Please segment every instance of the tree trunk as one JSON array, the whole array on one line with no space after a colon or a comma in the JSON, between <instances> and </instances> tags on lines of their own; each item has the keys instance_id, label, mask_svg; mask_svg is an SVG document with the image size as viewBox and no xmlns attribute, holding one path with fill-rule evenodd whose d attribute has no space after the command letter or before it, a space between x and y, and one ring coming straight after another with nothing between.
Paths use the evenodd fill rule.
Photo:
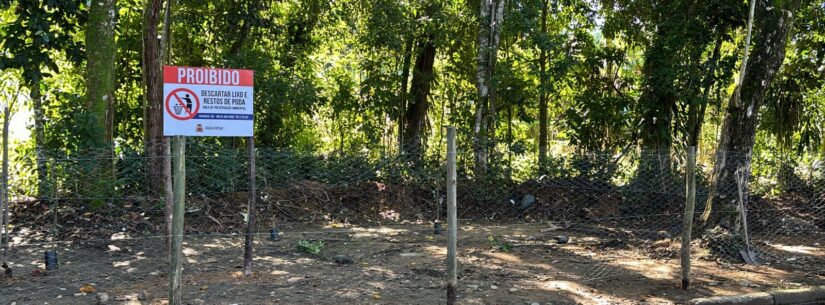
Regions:
<instances>
[{"instance_id":1,"label":"tree trunk","mask_svg":"<svg viewBox=\"0 0 825 305\"><path fill-rule=\"evenodd\" d=\"M164 146L169 144L163 138L162 102L162 87L160 39L158 39L158 27L160 19L162 0L147 0L147 5L144 10L143 33L143 64L142 68L145 87L144 96L145 100L144 109L144 117L146 145L146 153L148 158L150 193L159 197L165 195L164 186L163 163L166 157Z\"/></svg>"},{"instance_id":2,"label":"tree trunk","mask_svg":"<svg viewBox=\"0 0 825 305\"><path fill-rule=\"evenodd\" d=\"M755 44L751 62L743 63L746 67L744 75L736 91L729 101L720 136L712 178L712 186L701 220L704 228L720 225L737 231L735 223L737 215L737 203L739 192L748 195L747 187L750 171L750 159L754 144L759 111L774 76L781 66L785 56L785 46L792 30L794 13L800 4L795 1L785 1L773 0L769 5L770 9L766 9L763 1L758 2L756 10Z\"/></svg>"},{"instance_id":3,"label":"tree trunk","mask_svg":"<svg viewBox=\"0 0 825 305\"><path fill-rule=\"evenodd\" d=\"M496 158L496 145L497 141L496 132L497 122L496 91L496 82L494 81L496 62L497 64L497 53L499 48L500 42L501 25L503 21L503 16L505 0L499 0L494 3L496 9L491 24L492 38L491 49L488 54L490 57L488 70L489 74L487 79L489 83L489 116L488 131L486 137L488 143L487 148L488 152L488 160Z\"/></svg>"},{"instance_id":4,"label":"tree trunk","mask_svg":"<svg viewBox=\"0 0 825 305\"><path fill-rule=\"evenodd\" d=\"M45 119L43 111L42 98L39 81L36 81L31 85L30 94L33 104L35 152L38 182L37 193L38 199L43 200L47 198L50 194L50 190L48 182L47 163L46 157L47 159L45 144Z\"/></svg>"},{"instance_id":5,"label":"tree trunk","mask_svg":"<svg viewBox=\"0 0 825 305\"><path fill-rule=\"evenodd\" d=\"M91 116L93 125L85 135L87 143L93 151L94 156L98 161L93 164L89 170L90 177L84 183L83 192L92 197L109 197L113 190L112 184L114 177L113 148L112 148L115 87L115 67L116 47L115 40L116 0L98 0L91 3L89 10L89 20L85 38L87 50L87 65L86 69L87 93L86 109ZM98 207L104 204L102 200L97 199L92 201L92 207Z\"/></svg>"},{"instance_id":6,"label":"tree trunk","mask_svg":"<svg viewBox=\"0 0 825 305\"><path fill-rule=\"evenodd\" d=\"M473 131L473 147L475 160L475 174L480 177L486 175L487 163L487 145L485 137L486 133L486 123L484 118L489 98L489 55L491 44L491 35L490 20L492 0L481 0L480 5L478 38L477 65L476 77L477 97L474 113L475 121Z\"/></svg>"},{"instance_id":7,"label":"tree trunk","mask_svg":"<svg viewBox=\"0 0 825 305\"><path fill-rule=\"evenodd\" d=\"M168 137L163 137L162 144L164 150L163 161L164 205L165 203L167 239L166 244L169 252L172 248L173 221L174 207L174 192L172 180L172 162L171 157L172 155L171 144ZM172 33L170 17L175 1L173 0L166 0L163 19L163 30L160 45L161 53L160 62L166 65L172 65Z\"/></svg>"},{"instance_id":8,"label":"tree trunk","mask_svg":"<svg viewBox=\"0 0 825 305\"><path fill-rule=\"evenodd\" d=\"M145 100L144 109L144 117L148 173L149 193L150 197L162 199L166 208L167 251L170 247L172 198L171 163L171 149L168 139L163 136L163 87L161 69L164 53L167 60L170 52L162 48L162 42L168 47L168 26L164 26L164 37L158 38L158 27L161 15L162 0L147 0L146 6L144 10L143 31L143 79L145 86L144 96Z\"/></svg>"},{"instance_id":9,"label":"tree trunk","mask_svg":"<svg viewBox=\"0 0 825 305\"><path fill-rule=\"evenodd\" d=\"M690 146L698 147L699 143L699 137L701 133L701 129L707 106L709 102L708 99L710 91L715 81L713 81L721 54L721 47L724 40L721 36L716 38L716 43L710 59L707 63L708 71L702 84L704 87L702 92L703 96L698 105L695 101L689 105L688 114L688 120L687 131L688 135L687 140L687 145Z\"/></svg>"},{"instance_id":10,"label":"tree trunk","mask_svg":"<svg viewBox=\"0 0 825 305\"><path fill-rule=\"evenodd\" d=\"M661 70L672 70L676 69L671 56L668 52L668 47L665 42L669 39L669 31L660 28L653 44L646 52L643 70L645 87L639 99L643 121L641 123L639 137L643 148L665 152L669 151L672 141L670 130L672 119L672 112L678 99L673 88L675 73L662 73Z\"/></svg>"},{"instance_id":11,"label":"tree trunk","mask_svg":"<svg viewBox=\"0 0 825 305\"><path fill-rule=\"evenodd\" d=\"M539 151L538 162L540 173L544 173L544 167L546 163L548 144L548 115L547 94L546 90L547 82L546 68L547 64L547 54L546 45L540 45L539 64L540 77L539 104ZM547 0L543 1L543 6L541 16L541 33L547 38L547 19L548 5Z\"/></svg>"},{"instance_id":12,"label":"tree trunk","mask_svg":"<svg viewBox=\"0 0 825 305\"><path fill-rule=\"evenodd\" d=\"M164 65L171 65L172 63L171 59L172 53L172 34L170 17L174 4L175 0L167 0L165 3L163 19L162 33L160 41L160 51L161 53L159 61Z\"/></svg>"},{"instance_id":13,"label":"tree trunk","mask_svg":"<svg viewBox=\"0 0 825 305\"><path fill-rule=\"evenodd\" d=\"M507 155L507 173L506 178L510 181L512 178L512 173L513 171L512 164L513 146L512 148L513 140L512 124L513 118L512 109L513 105L508 105L507 110L507 135L506 137L508 145L509 145Z\"/></svg>"},{"instance_id":14,"label":"tree trunk","mask_svg":"<svg viewBox=\"0 0 825 305\"><path fill-rule=\"evenodd\" d=\"M398 144L399 154L404 154L404 121L405 115L404 115L407 105L407 98L409 75L413 51L414 37L412 33L409 33L405 42L404 55L402 67L402 73L400 82L399 95L398 131Z\"/></svg>"},{"instance_id":15,"label":"tree trunk","mask_svg":"<svg viewBox=\"0 0 825 305\"><path fill-rule=\"evenodd\" d=\"M435 35L431 32L422 43L419 48L420 51L416 59L412 81L411 92L413 96L413 100L408 106L405 115L404 140L405 151L412 156L415 161L420 161L422 157L421 138L429 107L428 96L430 92L431 83L434 76L433 70L435 58L436 48L434 43Z\"/></svg>"},{"instance_id":16,"label":"tree trunk","mask_svg":"<svg viewBox=\"0 0 825 305\"><path fill-rule=\"evenodd\" d=\"M87 51L87 108L92 116L94 124L89 136L89 143L96 148L102 148L107 146L111 143L113 134L112 115L115 87L115 61L116 51L115 38L116 0L98 0L92 2L89 9L89 21L85 36Z\"/></svg>"},{"instance_id":17,"label":"tree trunk","mask_svg":"<svg viewBox=\"0 0 825 305\"><path fill-rule=\"evenodd\" d=\"M480 5L478 39L476 82L478 100L475 109L475 122L473 130L473 146L475 157L475 174L480 177L486 176L491 149L494 148L495 128L495 105L492 81L497 49L500 37L500 26L503 19L504 0L481 0Z\"/></svg>"},{"instance_id":18,"label":"tree trunk","mask_svg":"<svg viewBox=\"0 0 825 305\"><path fill-rule=\"evenodd\" d=\"M660 25L651 46L645 51L643 71L643 90L638 102L638 110L642 118L639 124L638 136L640 145L643 150L633 180L641 185L657 186L659 192L668 192L668 188L672 181L672 159L670 154L672 142L672 126L673 114L676 109L678 99L675 87L675 81L676 73L662 71L677 71L679 68L674 56L670 54L671 46L671 34L674 30L665 25ZM673 18L685 18L678 15Z\"/></svg>"}]
</instances>

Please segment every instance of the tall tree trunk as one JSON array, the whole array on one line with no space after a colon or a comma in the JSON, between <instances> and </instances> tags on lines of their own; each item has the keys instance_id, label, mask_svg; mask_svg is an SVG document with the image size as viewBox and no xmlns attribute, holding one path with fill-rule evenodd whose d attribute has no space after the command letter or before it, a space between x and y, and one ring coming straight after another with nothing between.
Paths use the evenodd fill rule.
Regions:
<instances>
[{"instance_id":1,"label":"tall tree trunk","mask_svg":"<svg viewBox=\"0 0 825 305\"><path fill-rule=\"evenodd\" d=\"M699 145L699 137L701 133L701 129L707 106L709 102L708 97L714 82L714 78L721 54L721 47L724 40L721 35L716 38L716 43L710 59L707 61L708 71L702 83L703 89L703 96L699 103L690 103L688 111L688 121L687 130L688 136L686 145L695 147Z\"/></svg>"},{"instance_id":2,"label":"tall tree trunk","mask_svg":"<svg viewBox=\"0 0 825 305\"><path fill-rule=\"evenodd\" d=\"M737 201L739 193L748 194L747 188L750 171L750 159L754 144L759 112L774 76L781 66L785 56L785 47L793 27L793 16L799 6L799 1L788 1L775 0L767 2L757 1L755 18L755 40L751 63L743 59L744 74L728 104L720 136L712 178L712 185L701 220L704 228L719 225L736 230Z\"/></svg>"},{"instance_id":3,"label":"tall tree trunk","mask_svg":"<svg viewBox=\"0 0 825 305\"><path fill-rule=\"evenodd\" d=\"M85 38L87 50L87 108L93 117L94 126L91 131L89 142L96 148L102 148L107 146L111 143L113 134L112 117L115 87L115 65L116 47L115 42L116 0L96 0L91 3L89 10L89 21Z\"/></svg>"},{"instance_id":4,"label":"tall tree trunk","mask_svg":"<svg viewBox=\"0 0 825 305\"><path fill-rule=\"evenodd\" d=\"M168 138L164 137L162 144L164 152L163 163L164 202L166 215L166 226L167 238L166 243L168 252L172 250L172 241L171 237L173 233L173 212L174 204L172 178L171 144ZM160 42L161 55L160 62L166 65L172 65L172 35L171 22L170 18L174 4L174 0L166 0L163 19L163 30Z\"/></svg>"},{"instance_id":5,"label":"tall tree trunk","mask_svg":"<svg viewBox=\"0 0 825 305\"><path fill-rule=\"evenodd\" d=\"M638 137L640 146L646 150L638 166L635 176L640 182L658 180L661 191L665 191L671 179L672 159L670 155L673 138L673 125L674 113L679 112L678 106L679 96L685 92L677 92L677 77L680 71L685 69L681 64L681 60L675 52L681 52L684 48L696 46L684 45L690 41L677 41L673 38L684 31L683 27L691 24L691 13L693 6L698 4L694 1L663 2L663 9L673 11L671 16L657 24L654 37L651 46L645 50L643 72L643 85L642 93L639 99L637 111L643 119L639 122Z\"/></svg>"},{"instance_id":6,"label":"tall tree trunk","mask_svg":"<svg viewBox=\"0 0 825 305\"><path fill-rule=\"evenodd\" d=\"M435 34L429 33L418 49L420 50L415 63L411 91L413 99L407 108L405 115L405 124L404 131L405 151L413 157L415 161L420 161L422 157L422 136L429 106L428 97L430 91L431 83L434 77L434 65L436 49L434 42Z\"/></svg>"},{"instance_id":7,"label":"tall tree trunk","mask_svg":"<svg viewBox=\"0 0 825 305\"><path fill-rule=\"evenodd\" d=\"M407 95L409 89L408 83L413 50L412 50L414 42L414 37L413 33L409 33L405 43L402 68L402 73L400 82L399 95L398 131L398 144L399 154L404 154L404 121L408 98Z\"/></svg>"},{"instance_id":8,"label":"tall tree trunk","mask_svg":"<svg viewBox=\"0 0 825 305\"><path fill-rule=\"evenodd\" d=\"M144 95L145 100L144 109L144 116L146 147L146 151L148 159L150 192L154 195L159 197L164 195L164 161L167 156L165 147L169 143L163 138L162 102L161 54L160 41L158 37L158 28L162 4L162 0L147 0L147 5L144 10L143 31L143 64L142 69L145 88Z\"/></svg>"},{"instance_id":9,"label":"tall tree trunk","mask_svg":"<svg viewBox=\"0 0 825 305\"><path fill-rule=\"evenodd\" d=\"M643 120L640 124L640 145L646 149L659 150L663 152L669 151L672 141L670 129L672 120L672 113L677 101L677 97L673 88L675 73L662 73L662 70L672 70L676 69L672 56L668 52L669 48L666 44L670 32L664 29L659 29L655 40L650 48L646 52L643 70L645 86L639 100Z\"/></svg>"},{"instance_id":10,"label":"tall tree trunk","mask_svg":"<svg viewBox=\"0 0 825 305\"><path fill-rule=\"evenodd\" d=\"M491 24L492 30L492 45L489 54L490 57L488 70L489 74L487 79L489 82L489 107L490 111L488 119L489 120L487 137L488 147L488 158L493 160L496 156L496 147L497 139L496 135L497 119L497 113L496 100L497 94L495 76L495 69L497 62L497 53L499 48L500 42L501 25L503 21L504 5L507 0L497 0L495 3L495 11L492 17L493 19Z\"/></svg>"},{"instance_id":11,"label":"tall tree trunk","mask_svg":"<svg viewBox=\"0 0 825 305\"><path fill-rule=\"evenodd\" d=\"M507 137L506 135L508 145L507 156L507 174L506 176L509 181L512 177L512 173L513 171L512 164L513 146L512 148L513 139L512 124L513 118L512 109L513 105L508 105L507 110Z\"/></svg>"},{"instance_id":12,"label":"tall tree trunk","mask_svg":"<svg viewBox=\"0 0 825 305\"><path fill-rule=\"evenodd\" d=\"M490 154L490 149L494 146L495 120L495 108L492 82L496 53L500 36L500 26L503 19L504 4L505 0L481 0L479 18L477 65L476 76L476 83L478 100L475 109L475 121L473 131L473 148L475 156L475 175L482 177L486 175Z\"/></svg>"},{"instance_id":13,"label":"tall tree trunk","mask_svg":"<svg viewBox=\"0 0 825 305\"><path fill-rule=\"evenodd\" d=\"M487 162L487 145L485 137L486 133L486 123L484 118L489 98L489 82L488 78L489 74L489 54L491 47L491 29L490 27L492 0L480 0L479 24L478 37L477 65L476 74L477 99L474 112L473 145L475 166L474 173L478 176L483 176L486 174Z\"/></svg>"},{"instance_id":14,"label":"tall tree trunk","mask_svg":"<svg viewBox=\"0 0 825 305\"><path fill-rule=\"evenodd\" d=\"M164 8L162 27L162 33L160 41L160 50L161 48L160 62L164 65L172 65L172 38L171 21L170 16L172 15L172 11L175 1L176 0L166 0Z\"/></svg>"},{"instance_id":15,"label":"tall tree trunk","mask_svg":"<svg viewBox=\"0 0 825 305\"><path fill-rule=\"evenodd\" d=\"M35 150L36 163L38 182L37 193L38 199L42 200L49 196L50 192L47 169L47 157L45 145L45 117L43 112L42 97L40 90L40 83L39 80L30 85L30 97L33 103L34 130Z\"/></svg>"},{"instance_id":16,"label":"tall tree trunk","mask_svg":"<svg viewBox=\"0 0 825 305\"><path fill-rule=\"evenodd\" d=\"M86 108L92 119L93 125L88 134L84 135L97 161L89 170L90 178L86 181L87 185L83 191L92 196L107 196L113 189L111 184L114 178L114 164L112 160L113 148L112 148L115 87L115 67L116 47L115 40L116 0L99 0L91 2L89 10L89 20L85 38L87 50L87 65L86 70L87 94ZM94 200L91 207L98 207L103 204L103 200Z\"/></svg>"},{"instance_id":17,"label":"tall tree trunk","mask_svg":"<svg viewBox=\"0 0 825 305\"><path fill-rule=\"evenodd\" d=\"M539 154L538 158L539 170L543 174L546 163L548 144L548 119L547 90L546 86L548 85L546 72L547 60L547 52L545 44L543 42L540 46L539 63L540 78L539 97ZM547 24L548 2L549 1L545 0L542 5L541 22L541 32L546 39L547 35Z\"/></svg>"},{"instance_id":18,"label":"tall tree trunk","mask_svg":"<svg viewBox=\"0 0 825 305\"><path fill-rule=\"evenodd\" d=\"M678 100L675 88L675 78L678 67L674 57L670 52L671 34L674 30L666 25L662 25L657 29L653 44L645 50L643 72L643 80L644 84L637 108L642 118L639 124L638 136L640 145L643 150L639 164L634 175L634 182L657 185L660 192L667 192L671 181L671 168L672 162L670 154L672 142L672 126L673 114L676 109ZM673 18L684 18L681 14Z\"/></svg>"}]
</instances>

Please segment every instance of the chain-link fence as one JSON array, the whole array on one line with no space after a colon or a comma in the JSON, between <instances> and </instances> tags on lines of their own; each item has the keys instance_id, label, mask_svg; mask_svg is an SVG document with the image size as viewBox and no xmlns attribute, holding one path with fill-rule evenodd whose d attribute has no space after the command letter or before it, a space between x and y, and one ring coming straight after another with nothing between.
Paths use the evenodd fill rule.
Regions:
<instances>
[{"instance_id":1,"label":"chain-link fence","mask_svg":"<svg viewBox=\"0 0 825 305\"><path fill-rule=\"evenodd\" d=\"M679 291L679 252L686 198L684 151L630 151L603 153L555 153L541 167L515 166L507 153L494 154L486 166L474 163L474 151L458 151L457 195L459 226L459 300L471 304L553 303L680 303L694 296L821 283L825 266L825 195L822 163L814 160L777 166L734 154L725 155L726 166L714 171L715 155L700 157L692 247L695 290ZM244 232L248 221L249 155L244 145L189 140L186 151L186 196L183 283L183 299L190 304L327 304L356 303L432 304L444 302L446 242L446 202L445 160L442 153L421 157L371 150L356 154L314 154L264 148L256 149L256 216L253 276L242 275ZM82 304L104 299L117 304L152 304L168 298L168 244L163 157L150 157L143 148L118 147L111 149L14 156L10 178L9 232L4 260L13 274L3 278L0 304Z\"/></svg>"}]
</instances>

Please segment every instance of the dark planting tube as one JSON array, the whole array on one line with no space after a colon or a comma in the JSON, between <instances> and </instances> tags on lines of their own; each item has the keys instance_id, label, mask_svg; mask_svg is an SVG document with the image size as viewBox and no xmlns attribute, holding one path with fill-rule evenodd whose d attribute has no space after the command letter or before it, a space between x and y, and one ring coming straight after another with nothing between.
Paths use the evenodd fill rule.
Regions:
<instances>
[{"instance_id":1,"label":"dark planting tube","mask_svg":"<svg viewBox=\"0 0 825 305\"><path fill-rule=\"evenodd\" d=\"M58 269L58 260L56 251L52 250L50 250L45 252L45 266L46 270L54 270Z\"/></svg>"},{"instance_id":2,"label":"dark planting tube","mask_svg":"<svg viewBox=\"0 0 825 305\"><path fill-rule=\"evenodd\" d=\"M270 231L270 239L271 241L275 241L279 240L279 232L277 228L272 228Z\"/></svg>"}]
</instances>

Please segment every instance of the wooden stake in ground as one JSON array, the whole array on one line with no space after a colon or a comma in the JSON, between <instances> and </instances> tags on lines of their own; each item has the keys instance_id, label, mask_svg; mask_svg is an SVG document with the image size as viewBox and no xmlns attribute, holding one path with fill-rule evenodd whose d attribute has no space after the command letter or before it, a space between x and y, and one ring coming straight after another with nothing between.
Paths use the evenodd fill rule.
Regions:
<instances>
[{"instance_id":1,"label":"wooden stake in ground","mask_svg":"<svg viewBox=\"0 0 825 305\"><path fill-rule=\"evenodd\" d=\"M2 105L4 122L3 120L2 161L2 189L0 189L0 200L2 200L2 220L0 223L2 226L2 235L0 235L0 243L2 243L3 258L1 262L5 263L8 255L8 245L10 237L8 224L9 220L9 210L8 179L8 142L11 111L10 112L11 103ZM15 100L17 95L19 93L15 93Z\"/></svg>"},{"instance_id":2,"label":"wooden stake in ground","mask_svg":"<svg viewBox=\"0 0 825 305\"><path fill-rule=\"evenodd\" d=\"M690 269L691 237L696 197L695 195L696 187L695 183L696 147L694 146L687 147L686 182L686 205L685 209L683 227L681 249L681 275L682 279L681 284L682 289L688 289L690 284Z\"/></svg>"},{"instance_id":3,"label":"wooden stake in ground","mask_svg":"<svg viewBox=\"0 0 825 305\"><path fill-rule=\"evenodd\" d=\"M455 127L449 126L447 136L447 144L448 148L447 157L447 205L448 237L447 260L447 304L452 305L456 303L457 273L457 228L456 195L456 148L455 139L456 131Z\"/></svg>"},{"instance_id":4,"label":"wooden stake in ground","mask_svg":"<svg viewBox=\"0 0 825 305\"><path fill-rule=\"evenodd\" d=\"M256 219L256 177L255 154L255 146L253 137L248 137L248 144L249 170L249 186L246 235L245 240L245 246L243 270L244 276L250 276L252 273L252 265L254 242L254 231Z\"/></svg>"},{"instance_id":5,"label":"wooden stake in ground","mask_svg":"<svg viewBox=\"0 0 825 305\"><path fill-rule=\"evenodd\" d=\"M172 141L173 177L173 194L174 202L172 220L172 240L170 258L170 272L169 291L170 305L182 305L181 289L182 269L182 250L185 204L185 148L186 138L183 136L175 136Z\"/></svg>"}]
</instances>

